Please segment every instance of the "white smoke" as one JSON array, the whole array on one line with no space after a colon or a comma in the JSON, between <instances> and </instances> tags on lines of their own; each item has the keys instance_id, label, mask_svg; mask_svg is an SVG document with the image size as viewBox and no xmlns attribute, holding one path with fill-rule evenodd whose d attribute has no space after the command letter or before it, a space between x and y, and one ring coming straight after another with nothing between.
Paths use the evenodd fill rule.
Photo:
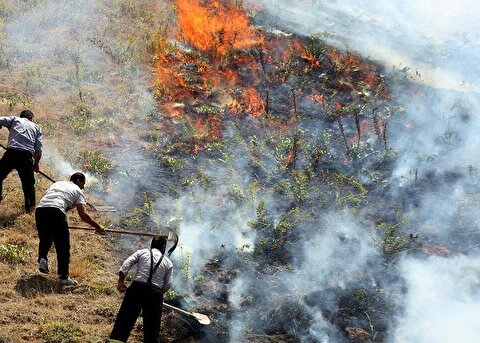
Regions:
<instances>
[{"instance_id":1,"label":"white smoke","mask_svg":"<svg viewBox=\"0 0 480 343\"><path fill-rule=\"evenodd\" d=\"M156 102L149 88L151 82L146 72L140 69L132 51L121 42L116 40L116 28L103 7L95 0L65 1L61 0L44 2L28 5L4 24L6 46L3 58L18 80L18 89L27 91L34 95L36 109L40 108L45 115L37 117L42 128L52 124L51 118L61 118L73 129L79 115L77 105L93 112L89 121L79 122L88 134L94 132L101 137L98 146L89 146L88 138L73 141L70 136L54 128L44 129L45 150L43 162L52 162L51 167L58 168L61 175L81 170L83 166L79 163L79 153L83 150L101 149L101 155L114 164L116 174L110 177L114 182L110 185L111 197L106 201L116 203L117 209L131 204L140 189L153 180L152 161L143 154L137 142L139 136L136 130L146 128L146 119L156 108ZM89 177L89 189L102 192L106 185L100 180ZM108 145L108 149L103 149L102 144ZM105 134L98 134L103 129Z\"/></svg>"},{"instance_id":2,"label":"white smoke","mask_svg":"<svg viewBox=\"0 0 480 343\"><path fill-rule=\"evenodd\" d=\"M435 170L438 176L453 168L464 174L468 165L479 166L478 101L480 67L476 61L480 52L479 3L472 0L448 1L398 1L394 2L353 0L322 1L288 0L259 0L262 5L283 24L281 28L303 35L319 34L340 48L351 49L384 65L387 70L407 68L412 80L444 92L430 93L426 97L402 98L407 105L405 118L415 129L395 125L389 136L391 146L400 153L391 184L408 178L407 186L415 181L410 172L418 168L421 178L427 169ZM113 157L120 171L112 199L129 203L136 195L139 187L160 189L168 176L152 173L152 161L145 157L126 132L130 126L143 127L145 117L155 109L155 103L148 89L147 77L122 56L112 56L100 48L102 44L115 45L113 41L93 44L94 38L108 39L102 35L106 18L96 7L96 1L51 1L35 7L5 24L9 69L25 70L26 66L38 66L41 72L34 86L47 88L53 92L68 89L74 94L76 86L71 75L58 75L56 66L71 65L71 74L75 73L73 60L78 59L90 76L83 86L93 93L97 102L110 102L109 120L120 122L126 131L112 133L107 138L118 147ZM478 257L457 256L448 258L431 258L425 261L412 258L403 261L401 271L407 285L404 315L398 318L392 341L401 342L478 342L474 325L478 320L478 264ZM179 233L185 250L192 254L193 275L225 245L228 251L252 248L256 238L246 221L256 217L255 206L248 206L221 210L229 196L229 179L207 195L203 188L176 199L166 196L155 203L157 210L174 213L181 219ZM368 276L367 260L375 257L375 250L364 226L340 214L330 214L323 217L327 223L320 233L309 240L301 259L298 263L302 268L292 273L298 297L311 288L343 287L350 280L364 274ZM423 227L435 227L445 239L449 230L448 224L466 192L461 182L426 195L414 211ZM327 334L333 330L319 312L315 312L310 332L321 342L336 340ZM247 276L235 280L230 298L234 307L239 308L243 295L250 285ZM240 341L245 333L241 321L231 321L231 342ZM242 179L228 170L220 170L210 178L221 181L223 176ZM468 120L461 120L462 107L469 111ZM65 174L74 169L65 163ZM55 165L63 165L51 153ZM191 287L178 282L178 289ZM468 216L479 217L473 209ZM458 335L452 338L445 328ZM124 64L116 64L112 59L120 59ZM285 284L289 290L293 284Z\"/></svg>"},{"instance_id":3,"label":"white smoke","mask_svg":"<svg viewBox=\"0 0 480 343\"><path fill-rule=\"evenodd\" d=\"M375 257L377 253L370 237L364 233L369 229L357 223L348 213L329 213L324 215L320 221L323 225L324 229L319 231L317 235L308 240L305 245L302 264L298 271L301 276L300 282L307 280L320 284L324 287L336 287L345 288L345 283L353 280L368 269L367 262L371 259Z\"/></svg>"},{"instance_id":4,"label":"white smoke","mask_svg":"<svg viewBox=\"0 0 480 343\"><path fill-rule=\"evenodd\" d=\"M401 265L402 271L407 283L408 291L405 298L406 307L404 316L398 320L398 325L392 338L392 342L407 342L440 343L458 342L467 343L480 341L480 334L478 330L480 298L480 261L479 257L456 256L451 258L431 257L425 261L407 258L402 261Z\"/></svg>"},{"instance_id":5,"label":"white smoke","mask_svg":"<svg viewBox=\"0 0 480 343\"><path fill-rule=\"evenodd\" d=\"M433 87L461 90L480 90L478 79L480 68L475 61L479 48L480 25L477 15L480 5L474 0L463 0L458 2L429 0L420 2L411 0L389 2L357 0L312 1L288 0L263 1L258 1L273 15L279 18L290 31L303 35L324 34L326 39L342 48L350 48L375 61L381 62L388 68L394 66L409 67L421 74L424 82Z\"/></svg>"},{"instance_id":6,"label":"white smoke","mask_svg":"<svg viewBox=\"0 0 480 343\"><path fill-rule=\"evenodd\" d=\"M402 188L407 185L411 187L418 179L429 180L436 187L426 187L416 204L406 214L416 218L419 231L427 238L433 233L433 240L449 246L448 238L456 218L460 215L478 219L478 210L463 205L471 188L465 181L468 165L476 169L480 162L478 153L480 124L478 120L480 83L480 65L477 60L480 50L480 4L474 0L446 1L391 1L335 0L331 1L261 0L262 7L277 19L283 28L304 36L319 35L340 48L354 51L384 66L387 72L404 69L410 80L421 86L423 95L402 94L401 88L395 96L407 107L398 123L389 127L389 143L400 155L391 181L393 194L398 195L406 193ZM453 257L422 260L412 257L401 262L401 272L407 283L408 290L404 303L404 315L399 317L391 342L475 342L480 340L476 324L480 319L478 308L480 296L479 292L478 257L474 255L459 255ZM464 251L478 252L478 248L465 243ZM444 175L450 175L453 179L447 182ZM324 258L330 263L332 257L327 254Z\"/></svg>"}]
</instances>

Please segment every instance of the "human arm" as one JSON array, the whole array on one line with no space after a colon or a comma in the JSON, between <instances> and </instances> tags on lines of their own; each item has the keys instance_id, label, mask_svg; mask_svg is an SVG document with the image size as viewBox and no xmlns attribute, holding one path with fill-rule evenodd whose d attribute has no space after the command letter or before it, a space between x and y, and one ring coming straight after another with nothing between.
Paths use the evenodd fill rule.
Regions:
<instances>
[{"instance_id":1,"label":"human arm","mask_svg":"<svg viewBox=\"0 0 480 343\"><path fill-rule=\"evenodd\" d=\"M120 270L118 276L119 274L117 285L117 290L122 293L126 291L127 287L126 288L125 281L126 275L121 271Z\"/></svg>"},{"instance_id":2,"label":"human arm","mask_svg":"<svg viewBox=\"0 0 480 343\"><path fill-rule=\"evenodd\" d=\"M4 126L10 129L11 125L13 121L13 117L0 117L0 128Z\"/></svg>"},{"instance_id":3,"label":"human arm","mask_svg":"<svg viewBox=\"0 0 480 343\"><path fill-rule=\"evenodd\" d=\"M41 155L34 155L34 163L33 167L34 171L38 173L40 171L39 166L39 162L41 158Z\"/></svg>"},{"instance_id":4,"label":"human arm","mask_svg":"<svg viewBox=\"0 0 480 343\"><path fill-rule=\"evenodd\" d=\"M39 167L39 163L42 155L42 145L43 147L42 138L42 132L39 128L34 143L34 169L35 173L40 171Z\"/></svg>"},{"instance_id":5,"label":"human arm","mask_svg":"<svg viewBox=\"0 0 480 343\"><path fill-rule=\"evenodd\" d=\"M120 292L124 292L127 288L125 284L126 274L127 276L128 272L132 266L138 263L139 259L139 252L137 251L128 257L123 263L119 271L118 275L119 275L117 283L117 290Z\"/></svg>"},{"instance_id":6,"label":"human arm","mask_svg":"<svg viewBox=\"0 0 480 343\"><path fill-rule=\"evenodd\" d=\"M83 221L88 224L95 228L95 232L99 234L103 234L105 230L102 225L101 225L91 218L87 211L85 204L80 203L75 206L79 215L82 220Z\"/></svg>"}]
</instances>

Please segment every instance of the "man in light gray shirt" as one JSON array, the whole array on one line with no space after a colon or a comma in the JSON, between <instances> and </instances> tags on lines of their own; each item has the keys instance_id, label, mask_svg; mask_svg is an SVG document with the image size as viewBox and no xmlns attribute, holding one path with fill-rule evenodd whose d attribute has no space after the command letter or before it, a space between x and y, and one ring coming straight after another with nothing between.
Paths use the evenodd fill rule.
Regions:
<instances>
[{"instance_id":1,"label":"man in light gray shirt","mask_svg":"<svg viewBox=\"0 0 480 343\"><path fill-rule=\"evenodd\" d=\"M143 342L150 343L155 343L159 342L160 334L160 321L162 312L163 300L163 294L171 287L172 279L173 264L165 254L167 241L167 237L163 236L156 236L152 240L150 249L142 249L137 251L125 260L119 272L119 276L117 288L120 292L126 292L125 296L115 322L110 338L110 342L126 342L141 310L143 314L144 337ZM125 285L125 280L127 273L133 265L137 265L137 269L132 283L127 289Z\"/></svg>"},{"instance_id":2,"label":"man in light gray shirt","mask_svg":"<svg viewBox=\"0 0 480 343\"><path fill-rule=\"evenodd\" d=\"M34 114L29 110L23 110L18 118L14 116L6 117L0 117L0 128L5 126L9 131L7 150L3 155L0 161L0 202L3 200L2 191L3 181L13 169L17 170L22 184L25 202L25 210L28 214L35 208L35 186L34 171L39 173L39 163L42 153L42 134L41 130L33 121Z\"/></svg>"}]
</instances>

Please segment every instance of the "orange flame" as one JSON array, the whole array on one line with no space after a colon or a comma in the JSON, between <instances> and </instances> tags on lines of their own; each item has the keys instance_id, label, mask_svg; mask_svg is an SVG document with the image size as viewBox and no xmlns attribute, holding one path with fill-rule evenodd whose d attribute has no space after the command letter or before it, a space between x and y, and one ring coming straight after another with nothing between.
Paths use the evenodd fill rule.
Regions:
<instances>
[{"instance_id":1,"label":"orange flame","mask_svg":"<svg viewBox=\"0 0 480 343\"><path fill-rule=\"evenodd\" d=\"M262 43L263 40L249 24L248 20L245 14L229 3L225 4L217 0L209 0L205 1L193 0L177 0L178 21L183 38L189 42L198 49L204 51L215 52L221 55L225 55L229 52L235 49L240 49Z\"/></svg>"},{"instance_id":2,"label":"orange flame","mask_svg":"<svg viewBox=\"0 0 480 343\"><path fill-rule=\"evenodd\" d=\"M316 94L308 96L309 99L315 101L319 103L324 107L328 107L328 103L324 96L324 95L319 94Z\"/></svg>"},{"instance_id":3,"label":"orange flame","mask_svg":"<svg viewBox=\"0 0 480 343\"><path fill-rule=\"evenodd\" d=\"M254 116L258 116L262 115L265 111L265 106L264 101L255 88L251 87L247 87L245 91L243 93L243 98L242 100L246 107L246 110L252 114Z\"/></svg>"},{"instance_id":4,"label":"orange flame","mask_svg":"<svg viewBox=\"0 0 480 343\"><path fill-rule=\"evenodd\" d=\"M375 66L362 60L360 56L350 53L343 54L339 51L335 49L327 51L327 54L338 70L344 74L351 75L356 74L369 87L373 89L379 85L380 80L377 74Z\"/></svg>"},{"instance_id":5,"label":"orange flame","mask_svg":"<svg viewBox=\"0 0 480 343\"><path fill-rule=\"evenodd\" d=\"M199 135L203 140L210 141L218 141L222 139L221 130L221 121L219 117L213 115L208 117L203 118L199 118L195 120L194 125Z\"/></svg>"}]
</instances>

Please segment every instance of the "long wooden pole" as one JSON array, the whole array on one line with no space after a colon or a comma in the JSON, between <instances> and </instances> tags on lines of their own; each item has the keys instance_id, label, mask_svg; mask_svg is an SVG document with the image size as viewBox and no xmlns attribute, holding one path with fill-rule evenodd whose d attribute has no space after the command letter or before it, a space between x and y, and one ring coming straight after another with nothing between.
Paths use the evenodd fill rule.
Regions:
<instances>
[{"instance_id":1,"label":"long wooden pole","mask_svg":"<svg viewBox=\"0 0 480 343\"><path fill-rule=\"evenodd\" d=\"M158 236L158 234L146 232L139 232L126 230L110 229L105 229L104 231L106 232L124 234L140 236L146 236L153 237ZM92 227L74 226L69 226L70 229L76 229L93 231L96 230Z\"/></svg>"},{"instance_id":2,"label":"long wooden pole","mask_svg":"<svg viewBox=\"0 0 480 343\"><path fill-rule=\"evenodd\" d=\"M99 206L105 208L102 210L108 212L116 212L116 208L113 206L109 205L105 205L103 206ZM50 181L54 183L57 181L51 177L47 174L40 170L37 172L46 178ZM88 207L89 206L94 210L98 211L102 211L96 208L98 207L88 202L87 203ZM7 150L7 147L0 143L0 145L3 149Z\"/></svg>"}]
</instances>

